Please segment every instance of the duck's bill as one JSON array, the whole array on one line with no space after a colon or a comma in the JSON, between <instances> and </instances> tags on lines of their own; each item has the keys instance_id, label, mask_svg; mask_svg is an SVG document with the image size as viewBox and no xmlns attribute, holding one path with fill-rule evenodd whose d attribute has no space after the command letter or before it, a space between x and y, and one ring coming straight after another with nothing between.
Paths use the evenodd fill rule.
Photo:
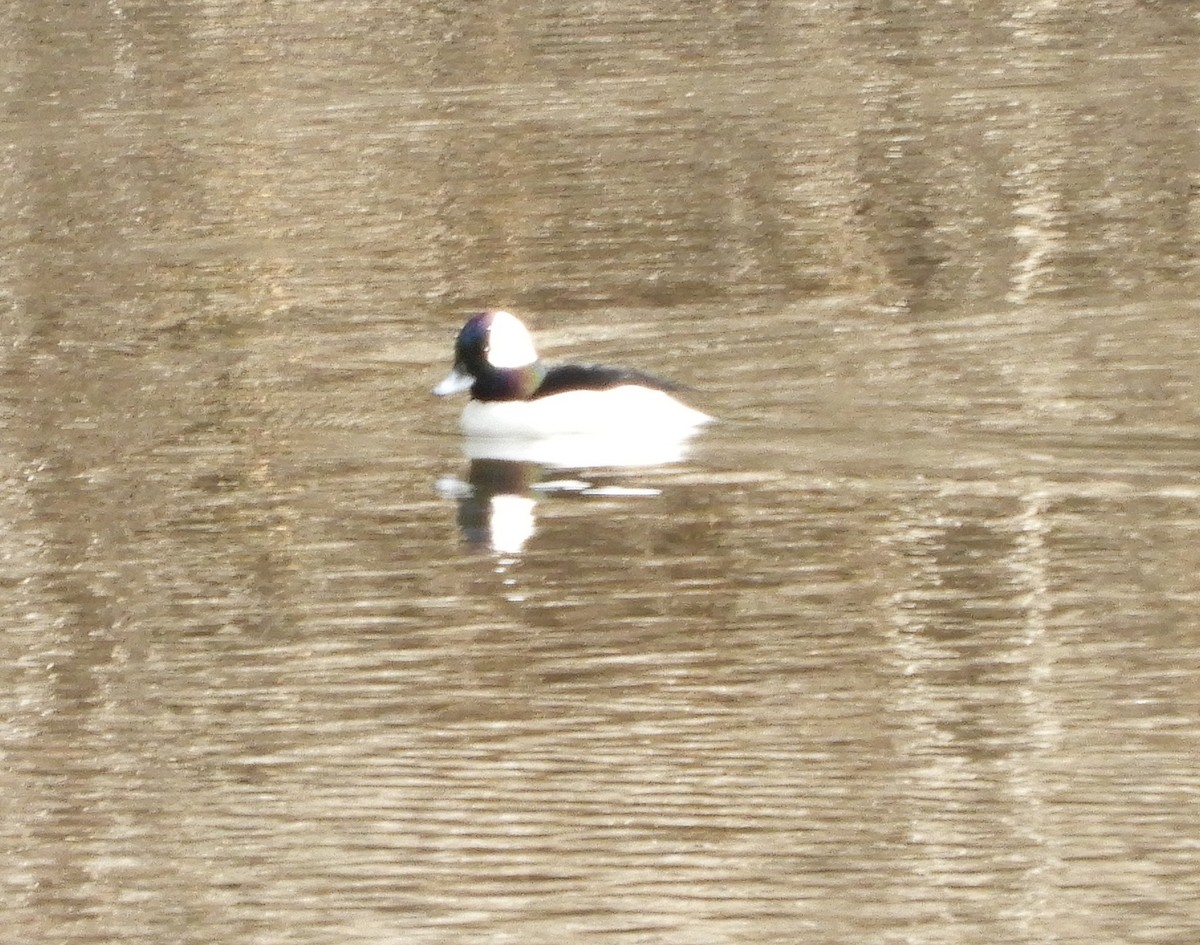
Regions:
<instances>
[{"instance_id":1,"label":"duck's bill","mask_svg":"<svg viewBox=\"0 0 1200 945\"><path fill-rule=\"evenodd\" d=\"M445 396L462 392L470 389L475 379L471 375L455 369L446 378L433 388L432 393L437 396Z\"/></svg>"}]
</instances>

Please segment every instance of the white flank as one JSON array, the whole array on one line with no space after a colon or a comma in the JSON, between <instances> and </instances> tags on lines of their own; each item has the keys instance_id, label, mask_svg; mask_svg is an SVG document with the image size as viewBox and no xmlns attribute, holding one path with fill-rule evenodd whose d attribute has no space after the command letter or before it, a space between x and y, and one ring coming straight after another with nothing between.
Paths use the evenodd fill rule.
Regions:
<instances>
[{"instance_id":1,"label":"white flank","mask_svg":"<svg viewBox=\"0 0 1200 945\"><path fill-rule=\"evenodd\" d=\"M577 469L597 467L628 468L668 465L682 461L689 454L688 434L658 437L629 437L616 434L569 434L536 438L467 437L464 441L464 454L471 459L489 459L536 464L561 469ZM590 488L588 483L579 483L577 491L585 491ZM565 486L551 491L568 491ZM551 485L543 482L542 487Z\"/></svg>"},{"instance_id":2,"label":"white flank","mask_svg":"<svg viewBox=\"0 0 1200 945\"><path fill-rule=\"evenodd\" d=\"M579 434L618 434L631 438L685 436L711 421L711 417L687 406L664 392L633 385L627 385L603 391L586 390L572 391L529 401L469 402L462 415L462 429L469 437L530 438Z\"/></svg>"}]
</instances>

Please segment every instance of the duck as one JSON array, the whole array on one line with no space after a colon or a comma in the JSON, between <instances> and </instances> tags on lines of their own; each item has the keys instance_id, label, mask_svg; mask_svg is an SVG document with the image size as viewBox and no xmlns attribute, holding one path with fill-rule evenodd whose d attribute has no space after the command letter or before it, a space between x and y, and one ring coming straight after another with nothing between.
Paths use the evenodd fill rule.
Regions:
<instances>
[{"instance_id":1,"label":"duck","mask_svg":"<svg viewBox=\"0 0 1200 945\"><path fill-rule=\"evenodd\" d=\"M518 317L504 310L486 310L471 316L456 336L452 372L432 390L434 395L443 396L469 391L471 397L461 416L461 431L469 438L521 439L575 435L603 435L613 437L685 438L715 419L675 398L680 385L635 369L591 364L544 365L538 356L531 333Z\"/></svg>"}]
</instances>

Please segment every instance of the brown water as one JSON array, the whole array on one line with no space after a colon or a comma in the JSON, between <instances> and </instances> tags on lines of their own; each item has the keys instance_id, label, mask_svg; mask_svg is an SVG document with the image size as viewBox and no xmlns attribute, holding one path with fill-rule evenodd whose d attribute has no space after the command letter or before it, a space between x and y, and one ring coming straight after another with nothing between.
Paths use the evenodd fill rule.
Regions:
<instances>
[{"instance_id":1,"label":"brown water","mask_svg":"<svg viewBox=\"0 0 1200 945\"><path fill-rule=\"evenodd\" d=\"M1200 942L1200 22L1191 3L464 5L204 1L56 4L14 0L0 12L0 325L0 789L0 940L16 943L1175 943ZM464 462L453 405L429 399L464 313L486 303L527 315L550 357L634 363L693 385L692 403L723 418L683 463L648 468L550 471ZM463 490L499 478L516 494L517 540L488 532L486 495Z\"/></svg>"}]
</instances>

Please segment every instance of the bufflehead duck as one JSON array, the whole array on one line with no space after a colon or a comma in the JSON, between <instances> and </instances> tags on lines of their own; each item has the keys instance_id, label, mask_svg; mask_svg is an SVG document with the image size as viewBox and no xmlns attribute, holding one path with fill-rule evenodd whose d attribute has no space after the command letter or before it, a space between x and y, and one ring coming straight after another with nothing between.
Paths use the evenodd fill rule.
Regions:
<instances>
[{"instance_id":1,"label":"bufflehead duck","mask_svg":"<svg viewBox=\"0 0 1200 945\"><path fill-rule=\"evenodd\" d=\"M461 426L466 436L514 439L579 434L604 434L625 436L685 437L713 419L672 397L678 386L654 376L626 368L572 364L546 368L538 358L531 335L520 320L508 312L493 310L471 316L456 338L454 369L433 391L438 397L469 390L472 396L462 415Z\"/></svg>"}]
</instances>

